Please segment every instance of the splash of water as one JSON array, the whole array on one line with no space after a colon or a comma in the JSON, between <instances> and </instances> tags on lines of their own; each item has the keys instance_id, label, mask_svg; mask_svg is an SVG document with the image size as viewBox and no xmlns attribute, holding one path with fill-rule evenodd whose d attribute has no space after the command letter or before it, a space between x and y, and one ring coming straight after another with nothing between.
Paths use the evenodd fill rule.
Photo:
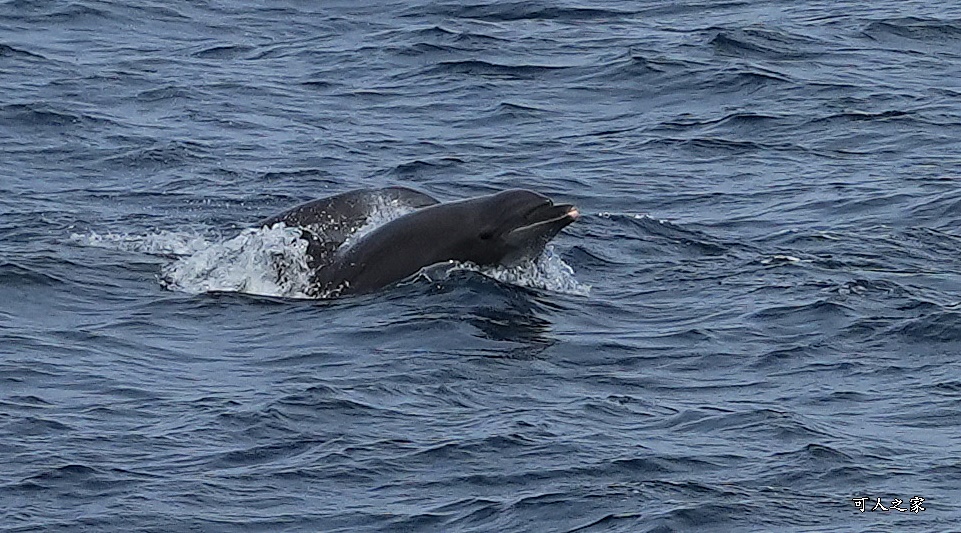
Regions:
<instances>
[{"instance_id":1,"label":"splash of water","mask_svg":"<svg viewBox=\"0 0 961 533\"><path fill-rule=\"evenodd\" d=\"M458 269L475 271L501 282L532 288L542 289L560 293L584 296L589 296L591 286L579 283L575 278L573 268L566 264L559 255L555 253L552 245L548 245L538 257L510 267L498 266L479 266L468 263L454 263L448 272Z\"/></svg>"},{"instance_id":2,"label":"splash of water","mask_svg":"<svg viewBox=\"0 0 961 533\"><path fill-rule=\"evenodd\" d=\"M300 238L300 229L288 228L281 222L270 228L246 229L234 238L218 243L213 243L189 255L180 258L162 268L162 283L167 289L193 293L227 291L296 298L307 298L310 284L310 270L307 264L307 242Z\"/></svg>"},{"instance_id":3,"label":"splash of water","mask_svg":"<svg viewBox=\"0 0 961 533\"><path fill-rule=\"evenodd\" d=\"M192 254L211 246L209 242L204 236L196 234L159 231L159 232L142 235L135 235L124 233L110 233L100 234L96 232L91 232L87 234L72 234L70 238L75 243L86 246L143 253L153 255L171 255L176 256Z\"/></svg>"},{"instance_id":4,"label":"splash of water","mask_svg":"<svg viewBox=\"0 0 961 533\"><path fill-rule=\"evenodd\" d=\"M375 229L391 221L415 210L415 208L397 200L384 197L377 197L372 201L371 210L365 223L358 227L345 241L340 247L345 250L361 239Z\"/></svg>"}]
</instances>

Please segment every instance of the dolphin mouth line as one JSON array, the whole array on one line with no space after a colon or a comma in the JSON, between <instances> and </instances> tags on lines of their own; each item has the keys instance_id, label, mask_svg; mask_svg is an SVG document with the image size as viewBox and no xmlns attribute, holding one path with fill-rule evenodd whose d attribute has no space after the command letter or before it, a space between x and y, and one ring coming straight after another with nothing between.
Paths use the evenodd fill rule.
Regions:
<instances>
[{"instance_id":1,"label":"dolphin mouth line","mask_svg":"<svg viewBox=\"0 0 961 533\"><path fill-rule=\"evenodd\" d=\"M511 233L527 231L545 225L551 225L563 222L562 227L567 225L579 218L580 214L578 210L575 206L567 204L554 206L551 202L537 207L532 211L537 214L541 214L540 211L549 211L554 213L548 217L526 225L518 227L512 230Z\"/></svg>"}]
</instances>

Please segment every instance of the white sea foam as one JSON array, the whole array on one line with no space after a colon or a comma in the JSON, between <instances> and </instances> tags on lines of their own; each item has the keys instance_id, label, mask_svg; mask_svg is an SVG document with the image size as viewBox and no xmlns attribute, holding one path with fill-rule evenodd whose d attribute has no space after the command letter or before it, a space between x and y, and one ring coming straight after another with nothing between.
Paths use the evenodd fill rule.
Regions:
<instances>
[{"instance_id":1,"label":"white sea foam","mask_svg":"<svg viewBox=\"0 0 961 533\"><path fill-rule=\"evenodd\" d=\"M573 268L566 264L559 255L555 253L552 245L548 245L538 258L509 268L505 267L485 267L481 269L482 273L499 281L507 283L574 295L587 296L591 289L590 285L579 283L575 278Z\"/></svg>"},{"instance_id":2,"label":"white sea foam","mask_svg":"<svg viewBox=\"0 0 961 533\"><path fill-rule=\"evenodd\" d=\"M509 267L497 266L480 266L470 263L451 262L449 267L444 271L445 275L458 270L467 270L477 272L501 282L525 287L549 290L555 292L584 296L588 296L591 289L590 285L579 283L574 276L574 270L555 253L552 246L548 245L539 257L525 261L520 264Z\"/></svg>"},{"instance_id":3,"label":"white sea foam","mask_svg":"<svg viewBox=\"0 0 961 533\"><path fill-rule=\"evenodd\" d=\"M263 295L299 298L308 298L310 275L306 254L307 242L300 238L300 230L286 227L282 222L270 228L246 229L235 237L222 242L214 243L189 255L179 258L162 268L162 282L167 289L193 293L217 291L229 291Z\"/></svg>"},{"instance_id":4,"label":"white sea foam","mask_svg":"<svg viewBox=\"0 0 961 533\"><path fill-rule=\"evenodd\" d=\"M103 233L92 232L85 234L71 234L71 240L81 245L95 247L144 253L154 255L188 255L207 248L210 244L205 236L194 233L182 233L166 231L159 232L142 235L133 235L125 233Z\"/></svg>"}]
</instances>

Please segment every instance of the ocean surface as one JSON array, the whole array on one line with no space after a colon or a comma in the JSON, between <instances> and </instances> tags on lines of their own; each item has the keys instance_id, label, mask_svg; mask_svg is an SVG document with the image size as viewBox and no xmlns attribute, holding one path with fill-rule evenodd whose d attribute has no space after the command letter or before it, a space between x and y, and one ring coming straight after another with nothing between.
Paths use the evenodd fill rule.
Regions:
<instances>
[{"instance_id":1,"label":"ocean surface","mask_svg":"<svg viewBox=\"0 0 961 533\"><path fill-rule=\"evenodd\" d=\"M420 532L961 531L961 5L949 2L609 1L605 2L105 1L0 1L0 531ZM269 272L270 261L302 258L301 241L281 230L248 230L255 222L305 201L355 189L400 185L449 201L520 186L578 206L582 214L531 266L483 272L458 267L359 298L313 299Z\"/></svg>"}]
</instances>

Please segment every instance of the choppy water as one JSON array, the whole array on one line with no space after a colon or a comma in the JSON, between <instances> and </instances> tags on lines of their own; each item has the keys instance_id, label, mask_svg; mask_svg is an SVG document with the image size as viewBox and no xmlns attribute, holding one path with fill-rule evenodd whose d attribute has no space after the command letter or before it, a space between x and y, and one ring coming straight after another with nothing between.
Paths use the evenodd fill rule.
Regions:
<instances>
[{"instance_id":1,"label":"choppy water","mask_svg":"<svg viewBox=\"0 0 961 533\"><path fill-rule=\"evenodd\" d=\"M362 4L351 2L55 2L15 0L0 2L0 465L0 529L7 531L508 531L961 530L961 186L961 6L920 2L605 2L423 2ZM217 252L251 223L302 201L360 187L408 185L447 201L520 185L578 205L584 216L557 238L541 284L504 272L506 284L467 270L358 298L328 301L293 299L276 287L212 284L251 276L257 267ZM165 271L193 263L189 287L162 283ZM923 497L923 511L895 511L890 500ZM292 252L278 234L271 253ZM862 514L851 499L869 498Z\"/></svg>"}]
</instances>

